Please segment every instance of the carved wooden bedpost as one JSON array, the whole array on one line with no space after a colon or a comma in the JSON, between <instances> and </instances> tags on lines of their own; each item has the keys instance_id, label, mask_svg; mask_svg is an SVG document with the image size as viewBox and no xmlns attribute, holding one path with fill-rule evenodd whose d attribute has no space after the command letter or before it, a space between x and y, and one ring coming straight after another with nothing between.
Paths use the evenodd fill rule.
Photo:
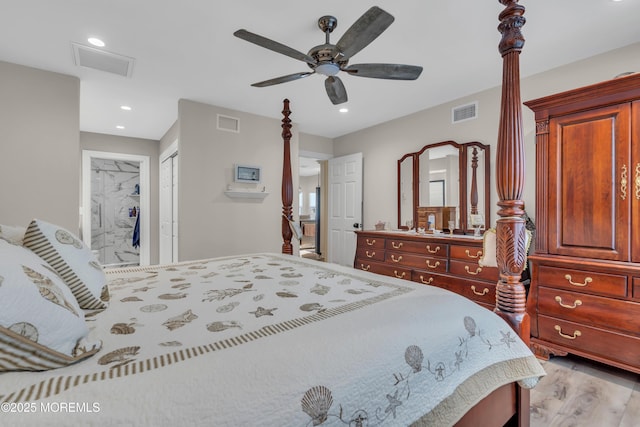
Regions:
<instances>
[{"instance_id":1,"label":"carved wooden bedpost","mask_svg":"<svg viewBox=\"0 0 640 427\"><path fill-rule=\"evenodd\" d=\"M288 220L292 220L292 212L293 190L291 166L290 144L291 134L291 121L288 116L292 113L289 109L289 99L284 99L282 126L282 134L284 149L282 184L281 194L283 206L282 211L282 234L283 240L282 249L282 253L287 254L293 254L293 248L291 243L292 233Z\"/></svg>"},{"instance_id":2,"label":"carved wooden bedpost","mask_svg":"<svg viewBox=\"0 0 640 427\"><path fill-rule=\"evenodd\" d=\"M496 179L498 196L499 216L496 227L497 239L496 257L500 275L496 291L496 313L508 321L524 341L529 345L530 333L530 320L526 311L526 291L520 280L526 261L526 243L525 220L521 217L525 213L522 197L524 186L524 142L522 126L519 67L519 55L524 44L524 39L520 31L525 22L524 13L526 8L518 4L518 0L498 0L506 7L499 16L500 23L498 29L503 36L499 44L499 50L503 58L503 71L501 109L496 160Z\"/></svg>"}]
</instances>

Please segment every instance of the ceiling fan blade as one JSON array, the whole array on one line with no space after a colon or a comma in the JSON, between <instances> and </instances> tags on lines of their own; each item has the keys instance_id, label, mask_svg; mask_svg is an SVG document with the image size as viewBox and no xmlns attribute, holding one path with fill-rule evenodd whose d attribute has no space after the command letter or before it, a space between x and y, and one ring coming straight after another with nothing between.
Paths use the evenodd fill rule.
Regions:
<instances>
[{"instance_id":1,"label":"ceiling fan blade","mask_svg":"<svg viewBox=\"0 0 640 427\"><path fill-rule=\"evenodd\" d=\"M374 78L398 80L414 80L419 77L423 69L422 67L418 66L398 64L370 63L368 64L356 64L348 66L342 70L354 76Z\"/></svg>"},{"instance_id":2,"label":"ceiling fan blade","mask_svg":"<svg viewBox=\"0 0 640 427\"><path fill-rule=\"evenodd\" d=\"M243 29L235 31L234 35L239 38L276 52L307 63L311 65L317 65L317 61L308 55L280 43L248 31Z\"/></svg>"},{"instance_id":3,"label":"ceiling fan blade","mask_svg":"<svg viewBox=\"0 0 640 427\"><path fill-rule=\"evenodd\" d=\"M250 86L257 87L264 87L278 84L292 81L309 76L315 72L302 72L300 73L296 73L275 78L267 80L260 82L254 83Z\"/></svg>"},{"instance_id":4,"label":"ceiling fan blade","mask_svg":"<svg viewBox=\"0 0 640 427\"><path fill-rule=\"evenodd\" d=\"M345 32L336 45L339 50L343 53L345 59L349 58L354 55L372 42L393 23L394 17L375 5L366 12Z\"/></svg>"},{"instance_id":5,"label":"ceiling fan blade","mask_svg":"<svg viewBox=\"0 0 640 427\"><path fill-rule=\"evenodd\" d=\"M332 103L336 105L347 102L348 98L347 95L346 90L341 80L337 77L333 76L329 76L325 81L325 87L328 95Z\"/></svg>"}]
</instances>

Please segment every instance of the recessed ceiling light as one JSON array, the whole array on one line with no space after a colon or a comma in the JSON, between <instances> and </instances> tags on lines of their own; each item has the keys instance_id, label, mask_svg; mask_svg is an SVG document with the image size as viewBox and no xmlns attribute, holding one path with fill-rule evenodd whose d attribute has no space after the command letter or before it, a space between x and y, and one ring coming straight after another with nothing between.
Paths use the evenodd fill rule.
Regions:
<instances>
[{"instance_id":1,"label":"recessed ceiling light","mask_svg":"<svg viewBox=\"0 0 640 427\"><path fill-rule=\"evenodd\" d=\"M125 129L125 127L121 125L117 125L116 128L121 130Z\"/></svg>"},{"instance_id":2,"label":"recessed ceiling light","mask_svg":"<svg viewBox=\"0 0 640 427\"><path fill-rule=\"evenodd\" d=\"M339 112L343 113L347 113L349 111L348 108L341 108L340 107Z\"/></svg>"},{"instance_id":3,"label":"recessed ceiling light","mask_svg":"<svg viewBox=\"0 0 640 427\"><path fill-rule=\"evenodd\" d=\"M131 111L132 109L131 107L126 105L122 105L120 108L123 110L127 111Z\"/></svg>"},{"instance_id":4,"label":"recessed ceiling light","mask_svg":"<svg viewBox=\"0 0 640 427\"><path fill-rule=\"evenodd\" d=\"M105 43L100 39L94 37L90 37L89 39L88 37L88 42L93 45L99 47L104 47L105 45Z\"/></svg>"}]
</instances>

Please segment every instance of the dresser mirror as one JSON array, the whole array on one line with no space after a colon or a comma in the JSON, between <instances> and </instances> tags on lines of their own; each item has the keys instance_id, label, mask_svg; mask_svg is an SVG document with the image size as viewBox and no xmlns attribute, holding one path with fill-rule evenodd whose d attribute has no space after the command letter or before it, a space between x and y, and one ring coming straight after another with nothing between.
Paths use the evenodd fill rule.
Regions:
<instances>
[{"instance_id":1,"label":"dresser mirror","mask_svg":"<svg viewBox=\"0 0 640 427\"><path fill-rule=\"evenodd\" d=\"M450 140L426 145L419 151L406 154L398 160L398 229L417 229L434 230L460 234L470 234L486 227L490 222L490 204L489 195L490 181L489 146L476 142L460 144Z\"/></svg>"}]
</instances>

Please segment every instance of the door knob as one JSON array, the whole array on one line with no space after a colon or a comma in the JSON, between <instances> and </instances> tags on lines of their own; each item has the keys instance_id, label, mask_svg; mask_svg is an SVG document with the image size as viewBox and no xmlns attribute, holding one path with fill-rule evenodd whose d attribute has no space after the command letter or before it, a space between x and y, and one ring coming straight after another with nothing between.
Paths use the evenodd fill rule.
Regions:
<instances>
[{"instance_id":1,"label":"door knob","mask_svg":"<svg viewBox=\"0 0 640 427\"><path fill-rule=\"evenodd\" d=\"M354 223L353 226L355 228L360 228L361 225L358 223Z\"/></svg>"}]
</instances>

